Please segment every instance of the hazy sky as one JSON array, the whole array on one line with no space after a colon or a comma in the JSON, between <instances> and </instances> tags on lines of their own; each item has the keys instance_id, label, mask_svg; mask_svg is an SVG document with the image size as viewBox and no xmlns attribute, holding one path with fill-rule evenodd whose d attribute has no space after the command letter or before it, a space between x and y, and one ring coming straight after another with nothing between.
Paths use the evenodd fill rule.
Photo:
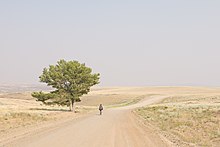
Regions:
<instances>
[{"instance_id":1,"label":"hazy sky","mask_svg":"<svg viewBox=\"0 0 220 147\"><path fill-rule=\"evenodd\" d=\"M38 83L38 76L42 73L42 69L50 64L55 64L57 60L61 59L72 60L77 60L84 63L93 68L95 72L101 72L101 86L140 86L163 85L171 86L176 85L213 86L220 86L220 0L111 0L107 1L101 0L17 0L0 0L0 83Z\"/></svg>"}]
</instances>

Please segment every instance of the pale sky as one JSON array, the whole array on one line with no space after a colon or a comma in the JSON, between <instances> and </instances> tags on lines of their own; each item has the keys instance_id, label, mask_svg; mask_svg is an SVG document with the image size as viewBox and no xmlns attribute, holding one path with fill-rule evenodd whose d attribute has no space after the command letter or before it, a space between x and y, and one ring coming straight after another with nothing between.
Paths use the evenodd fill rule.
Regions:
<instances>
[{"instance_id":1,"label":"pale sky","mask_svg":"<svg viewBox=\"0 0 220 147\"><path fill-rule=\"evenodd\" d=\"M111 0L107 1L101 0L58 0L0 0L0 83L25 83L34 84L39 83L38 77L42 73L42 69L51 64L56 64L58 59L77 60L93 68L94 72L99 72L101 75L101 81L100 86L209 86L220 86L220 0Z\"/></svg>"}]
</instances>

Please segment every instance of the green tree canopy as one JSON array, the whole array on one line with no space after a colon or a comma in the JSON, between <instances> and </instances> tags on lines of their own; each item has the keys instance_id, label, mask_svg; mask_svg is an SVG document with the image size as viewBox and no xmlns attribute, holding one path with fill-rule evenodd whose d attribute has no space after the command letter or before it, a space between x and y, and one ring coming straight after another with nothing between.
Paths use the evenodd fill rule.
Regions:
<instances>
[{"instance_id":1,"label":"green tree canopy","mask_svg":"<svg viewBox=\"0 0 220 147\"><path fill-rule=\"evenodd\" d=\"M32 95L33 97L37 98L37 101L40 101L47 105L64 105L69 106L71 111L74 111L74 103L78 101L80 101L80 97L85 94L88 94L89 91L92 86L98 84L100 75L99 73L93 74L92 73L92 69L88 67L85 66L85 64L82 64L77 61L71 61L59 60L56 65L50 65L49 68L44 68L43 71L42 75L39 77L41 82L47 83L48 86L52 86L55 90L49 93L39 92L33 92Z\"/></svg>"}]
</instances>

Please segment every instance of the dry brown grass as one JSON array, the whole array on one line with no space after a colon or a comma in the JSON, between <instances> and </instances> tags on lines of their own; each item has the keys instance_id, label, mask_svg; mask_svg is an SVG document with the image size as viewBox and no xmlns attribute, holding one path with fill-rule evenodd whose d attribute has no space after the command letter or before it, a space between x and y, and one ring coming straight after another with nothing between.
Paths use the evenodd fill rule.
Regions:
<instances>
[{"instance_id":1,"label":"dry brown grass","mask_svg":"<svg viewBox=\"0 0 220 147\"><path fill-rule=\"evenodd\" d=\"M197 95L177 96L173 96L168 98L164 100L160 103L136 110L137 113L141 116L149 123L157 127L164 132L169 135L177 137L178 141L174 141L181 146L190 146L188 145L197 146L216 146L220 144L220 94L205 94L203 95Z\"/></svg>"},{"instance_id":2,"label":"dry brown grass","mask_svg":"<svg viewBox=\"0 0 220 147\"><path fill-rule=\"evenodd\" d=\"M70 117L74 117L88 112L91 111L91 108L83 107L84 106L78 107L77 108L77 113L73 115L73 113L69 113L67 107L52 106L54 107L42 105L41 103L35 101L35 99L31 97L31 93L27 92L29 93L19 93L1 94L0 97L0 138L5 136L5 133L11 132L11 131L26 127L48 122L50 122L62 119L66 119Z\"/></svg>"}]
</instances>

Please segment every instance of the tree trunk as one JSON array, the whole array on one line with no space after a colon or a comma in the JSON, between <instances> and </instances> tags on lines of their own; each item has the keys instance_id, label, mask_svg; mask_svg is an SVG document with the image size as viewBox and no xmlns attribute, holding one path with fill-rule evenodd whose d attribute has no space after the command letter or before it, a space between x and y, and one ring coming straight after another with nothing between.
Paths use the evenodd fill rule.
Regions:
<instances>
[{"instance_id":1,"label":"tree trunk","mask_svg":"<svg viewBox=\"0 0 220 147\"><path fill-rule=\"evenodd\" d=\"M70 107L70 111L75 112L75 100L70 99L69 102L70 102L70 106L68 107Z\"/></svg>"},{"instance_id":2,"label":"tree trunk","mask_svg":"<svg viewBox=\"0 0 220 147\"><path fill-rule=\"evenodd\" d=\"M72 100L72 111L75 112L76 112L75 109L75 100Z\"/></svg>"},{"instance_id":3,"label":"tree trunk","mask_svg":"<svg viewBox=\"0 0 220 147\"><path fill-rule=\"evenodd\" d=\"M71 99L69 99L70 106L69 104L70 111L73 111L73 104Z\"/></svg>"}]
</instances>

